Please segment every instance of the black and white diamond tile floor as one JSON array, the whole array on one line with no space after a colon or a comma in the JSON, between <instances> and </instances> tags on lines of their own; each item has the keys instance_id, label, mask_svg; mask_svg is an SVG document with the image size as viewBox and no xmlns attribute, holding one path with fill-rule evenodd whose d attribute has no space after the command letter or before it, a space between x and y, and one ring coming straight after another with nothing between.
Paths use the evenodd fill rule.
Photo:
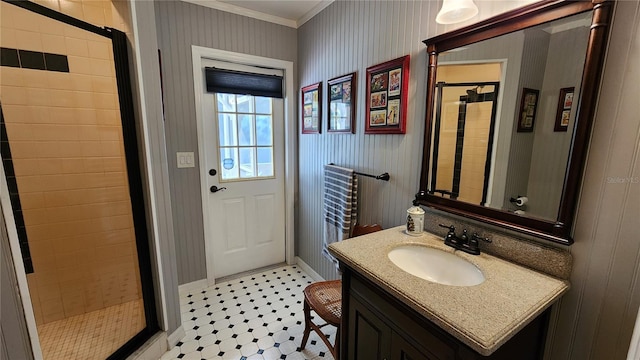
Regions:
<instances>
[{"instance_id":1,"label":"black and white diamond tile floor","mask_svg":"<svg viewBox=\"0 0 640 360\"><path fill-rule=\"evenodd\" d=\"M312 278L297 266L283 266L214 285L203 290L181 295L181 306L182 320L186 335L176 346L162 356L161 360L178 359L188 360L215 359L244 360L273 360L277 359L302 360L333 359L329 351L316 333L312 332L304 350L299 349L304 329L303 298L303 289L312 282ZM331 342L335 340L335 327L325 326Z\"/></svg>"}]
</instances>

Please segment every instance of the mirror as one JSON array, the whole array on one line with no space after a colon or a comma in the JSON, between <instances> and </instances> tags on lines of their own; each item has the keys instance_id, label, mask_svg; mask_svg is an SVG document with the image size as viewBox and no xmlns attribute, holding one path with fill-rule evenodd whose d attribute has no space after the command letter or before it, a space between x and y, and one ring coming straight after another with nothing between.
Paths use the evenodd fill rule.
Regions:
<instances>
[{"instance_id":1,"label":"mirror","mask_svg":"<svg viewBox=\"0 0 640 360\"><path fill-rule=\"evenodd\" d=\"M429 54L426 126L420 189L415 201L427 206L565 244L572 243L571 230L597 95L612 7L611 1L562 1L536 3L425 41Z\"/></svg>"}]
</instances>

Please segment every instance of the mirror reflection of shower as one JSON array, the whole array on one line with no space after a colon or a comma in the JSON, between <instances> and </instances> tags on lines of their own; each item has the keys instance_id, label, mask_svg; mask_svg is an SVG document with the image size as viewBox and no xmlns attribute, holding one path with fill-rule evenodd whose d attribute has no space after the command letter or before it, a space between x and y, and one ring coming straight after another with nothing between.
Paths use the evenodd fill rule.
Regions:
<instances>
[{"instance_id":1,"label":"mirror reflection of shower","mask_svg":"<svg viewBox=\"0 0 640 360\"><path fill-rule=\"evenodd\" d=\"M434 142L432 174L432 181L430 192L454 199L477 204L484 204L486 201L489 183L493 135L496 113L499 82L457 83L450 83L440 82L437 88L437 102L434 123Z\"/></svg>"}]
</instances>

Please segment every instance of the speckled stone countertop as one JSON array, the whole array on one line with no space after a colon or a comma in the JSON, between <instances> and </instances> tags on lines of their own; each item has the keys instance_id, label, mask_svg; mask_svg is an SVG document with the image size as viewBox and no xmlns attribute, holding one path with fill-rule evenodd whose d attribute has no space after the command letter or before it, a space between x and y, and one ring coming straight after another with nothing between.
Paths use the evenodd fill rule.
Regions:
<instances>
[{"instance_id":1,"label":"speckled stone countertop","mask_svg":"<svg viewBox=\"0 0 640 360\"><path fill-rule=\"evenodd\" d=\"M442 238L426 233L418 237L406 235L403 226L393 228L331 244L329 250L336 258L372 281L446 331L482 355L490 355L532 320L555 302L570 287L568 282L531 270L487 254L476 256L459 251L445 245ZM418 278L402 270L390 261L387 255L389 251L395 247L408 244L420 244L453 253L476 265L482 272L486 280L477 286L463 287L443 285Z\"/></svg>"}]
</instances>

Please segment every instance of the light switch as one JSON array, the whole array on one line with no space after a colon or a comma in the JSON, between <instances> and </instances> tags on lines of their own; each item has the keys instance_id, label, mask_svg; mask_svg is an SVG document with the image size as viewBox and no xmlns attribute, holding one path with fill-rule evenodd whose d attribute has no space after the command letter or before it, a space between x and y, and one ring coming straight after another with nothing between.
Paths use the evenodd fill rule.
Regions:
<instances>
[{"instance_id":1,"label":"light switch","mask_svg":"<svg viewBox=\"0 0 640 360\"><path fill-rule=\"evenodd\" d=\"M194 153L192 152L177 152L177 167L180 168L191 168L195 167L194 160Z\"/></svg>"}]
</instances>

